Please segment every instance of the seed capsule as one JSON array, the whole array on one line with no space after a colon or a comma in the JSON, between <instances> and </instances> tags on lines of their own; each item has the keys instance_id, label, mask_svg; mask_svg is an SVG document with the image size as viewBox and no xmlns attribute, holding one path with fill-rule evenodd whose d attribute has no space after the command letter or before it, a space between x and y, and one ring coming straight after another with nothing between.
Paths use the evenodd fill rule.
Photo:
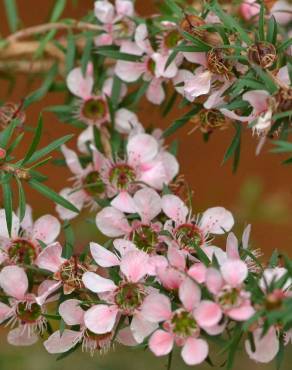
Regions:
<instances>
[{"instance_id":1,"label":"seed capsule","mask_svg":"<svg viewBox=\"0 0 292 370\"><path fill-rule=\"evenodd\" d=\"M258 65L265 69L269 68L273 65L277 58L276 48L273 44L266 42L259 42L249 47L248 52L248 58L250 62Z\"/></svg>"},{"instance_id":2,"label":"seed capsule","mask_svg":"<svg viewBox=\"0 0 292 370\"><path fill-rule=\"evenodd\" d=\"M207 53L207 66L209 70L210 71L216 74L221 74L228 75L230 72L233 66L232 60L226 58L228 53L230 54L231 53L227 51L220 48L214 48Z\"/></svg>"}]
</instances>

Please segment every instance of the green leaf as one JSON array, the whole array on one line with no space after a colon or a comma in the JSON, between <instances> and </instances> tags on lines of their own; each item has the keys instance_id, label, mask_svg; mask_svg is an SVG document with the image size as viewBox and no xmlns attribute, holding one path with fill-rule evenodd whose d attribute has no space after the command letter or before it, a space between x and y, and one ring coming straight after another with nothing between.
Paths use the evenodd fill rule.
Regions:
<instances>
[{"instance_id":1,"label":"green leaf","mask_svg":"<svg viewBox=\"0 0 292 370\"><path fill-rule=\"evenodd\" d=\"M251 44L251 39L250 39L248 34L240 25L233 16L229 15L227 12L223 11L219 4L218 4L216 0L215 0L212 5L206 5L209 9L213 11L221 20L226 28L228 28L234 32L239 33L239 34L244 42L249 45Z\"/></svg>"},{"instance_id":2,"label":"green leaf","mask_svg":"<svg viewBox=\"0 0 292 370\"><path fill-rule=\"evenodd\" d=\"M19 120L17 119L15 119L10 122L10 123L0 134L0 147L2 148L6 148L7 145L13 134L15 129L18 125L19 124Z\"/></svg>"},{"instance_id":3,"label":"green leaf","mask_svg":"<svg viewBox=\"0 0 292 370\"><path fill-rule=\"evenodd\" d=\"M67 0L55 0L55 4L50 18L50 22L55 22L59 19L63 12L66 5Z\"/></svg>"},{"instance_id":4,"label":"green leaf","mask_svg":"<svg viewBox=\"0 0 292 370\"><path fill-rule=\"evenodd\" d=\"M191 118L200 111L201 107L201 105L194 105L196 106L192 109L182 117L174 121L171 126L170 126L164 131L162 136L165 137L169 136L175 132L180 128L184 126L190 119Z\"/></svg>"},{"instance_id":5,"label":"green leaf","mask_svg":"<svg viewBox=\"0 0 292 370\"><path fill-rule=\"evenodd\" d=\"M12 224L12 193L10 181L10 175L6 174L7 175L2 175L1 181L2 179L2 185L3 199L3 203L5 211L6 220L7 228L9 235L10 236L11 236Z\"/></svg>"},{"instance_id":6,"label":"green leaf","mask_svg":"<svg viewBox=\"0 0 292 370\"><path fill-rule=\"evenodd\" d=\"M81 69L84 77L86 75L87 67L88 64L90 59L92 47L92 41L93 43L92 37L91 33L90 35L87 39L83 52L81 59Z\"/></svg>"},{"instance_id":7,"label":"green leaf","mask_svg":"<svg viewBox=\"0 0 292 370\"><path fill-rule=\"evenodd\" d=\"M236 124L236 131L234 136L230 145L226 151L224 156L222 164L226 163L226 162L231 156L235 154L237 149L240 144L241 132L242 128L242 124L238 123L240 124Z\"/></svg>"},{"instance_id":8,"label":"green leaf","mask_svg":"<svg viewBox=\"0 0 292 370\"><path fill-rule=\"evenodd\" d=\"M273 141L273 142L277 147L271 150L271 152L275 153L279 153L292 152L292 143L286 141L278 140Z\"/></svg>"},{"instance_id":9,"label":"green leaf","mask_svg":"<svg viewBox=\"0 0 292 370\"><path fill-rule=\"evenodd\" d=\"M141 60L141 56L139 55L130 54L126 53L120 52L118 48L116 48L105 46L103 46L96 48L96 52L99 54L109 58L120 60L135 62L139 62Z\"/></svg>"},{"instance_id":10,"label":"green leaf","mask_svg":"<svg viewBox=\"0 0 292 370\"><path fill-rule=\"evenodd\" d=\"M16 32L19 24L19 20L16 2L15 0L4 0L4 4L7 17L10 30L12 31L10 32Z\"/></svg>"},{"instance_id":11,"label":"green leaf","mask_svg":"<svg viewBox=\"0 0 292 370\"><path fill-rule=\"evenodd\" d=\"M57 32L56 30L52 29L42 38L38 47L34 54L34 58L40 58L43 54L45 50L47 43L52 40L55 36Z\"/></svg>"},{"instance_id":12,"label":"green leaf","mask_svg":"<svg viewBox=\"0 0 292 370\"><path fill-rule=\"evenodd\" d=\"M112 90L111 95L111 101L114 108L116 108L117 107L119 102L122 85L122 82L118 76L114 75L113 82Z\"/></svg>"},{"instance_id":13,"label":"green leaf","mask_svg":"<svg viewBox=\"0 0 292 370\"><path fill-rule=\"evenodd\" d=\"M271 16L268 22L267 39L268 42L274 44L276 43L277 39L277 33L278 29L276 20L274 16Z\"/></svg>"},{"instance_id":14,"label":"green leaf","mask_svg":"<svg viewBox=\"0 0 292 370\"><path fill-rule=\"evenodd\" d=\"M67 49L66 53L65 66L66 74L67 74L73 69L75 60L76 51L76 47L75 43L74 36L71 31L68 33L67 42Z\"/></svg>"},{"instance_id":15,"label":"green leaf","mask_svg":"<svg viewBox=\"0 0 292 370\"><path fill-rule=\"evenodd\" d=\"M42 132L43 124L43 119L41 114L40 113L38 123L33 140L29 149L25 156L25 157L22 162L22 165L29 161L29 160L32 156L36 150L37 147L40 141L41 136Z\"/></svg>"},{"instance_id":16,"label":"green leaf","mask_svg":"<svg viewBox=\"0 0 292 370\"><path fill-rule=\"evenodd\" d=\"M15 178L17 182L18 186L18 194L19 212L19 217L20 221L22 221L25 215L26 207L26 200L24 190L20 179L16 176Z\"/></svg>"},{"instance_id":17,"label":"green leaf","mask_svg":"<svg viewBox=\"0 0 292 370\"><path fill-rule=\"evenodd\" d=\"M288 48L292 45L292 38L290 38L286 40L278 47L277 52L280 53L287 49Z\"/></svg>"},{"instance_id":18,"label":"green leaf","mask_svg":"<svg viewBox=\"0 0 292 370\"><path fill-rule=\"evenodd\" d=\"M24 108L26 108L33 103L40 100L46 95L50 88L58 72L57 62L51 68L47 74L47 75L41 87L28 96L24 101L24 105L23 103Z\"/></svg>"},{"instance_id":19,"label":"green leaf","mask_svg":"<svg viewBox=\"0 0 292 370\"><path fill-rule=\"evenodd\" d=\"M175 15L181 18L184 14L181 8L176 4L174 0L164 0L164 2L172 12Z\"/></svg>"},{"instance_id":20,"label":"green leaf","mask_svg":"<svg viewBox=\"0 0 292 370\"><path fill-rule=\"evenodd\" d=\"M260 7L259 24L259 40L264 41L265 39L265 6L262 2Z\"/></svg>"},{"instance_id":21,"label":"green leaf","mask_svg":"<svg viewBox=\"0 0 292 370\"><path fill-rule=\"evenodd\" d=\"M47 155L51 152L58 148L69 140L74 136L72 133L71 135L67 135L58 139L54 141L44 148L41 149L33 153L29 159L26 162L27 165L37 161L43 157Z\"/></svg>"},{"instance_id":22,"label":"green leaf","mask_svg":"<svg viewBox=\"0 0 292 370\"><path fill-rule=\"evenodd\" d=\"M252 67L255 71L256 73L259 77L265 84L266 89L272 94L274 94L277 90L277 86L273 80L262 68L258 66L253 64Z\"/></svg>"},{"instance_id":23,"label":"green leaf","mask_svg":"<svg viewBox=\"0 0 292 370\"><path fill-rule=\"evenodd\" d=\"M192 35L186 32L182 32L184 38L191 42L196 46L196 50L193 51L206 51L206 52L212 49L212 47L198 38L198 37ZM179 50L179 45L178 48Z\"/></svg>"},{"instance_id":24,"label":"green leaf","mask_svg":"<svg viewBox=\"0 0 292 370\"><path fill-rule=\"evenodd\" d=\"M69 221L65 221L62 227L64 231L65 235L65 244L62 253L62 257L68 259L72 256L74 251L74 247L75 239L73 229Z\"/></svg>"},{"instance_id":25,"label":"green leaf","mask_svg":"<svg viewBox=\"0 0 292 370\"><path fill-rule=\"evenodd\" d=\"M72 204L64 198L54 191L43 184L34 179L29 179L28 183L32 188L40 193L49 199L62 206L65 208L77 213L79 213L79 210Z\"/></svg>"},{"instance_id":26,"label":"green leaf","mask_svg":"<svg viewBox=\"0 0 292 370\"><path fill-rule=\"evenodd\" d=\"M100 129L99 131L95 125L93 127L94 138L94 142L95 146L98 150L102 152L103 150L103 148L101 140Z\"/></svg>"}]
</instances>

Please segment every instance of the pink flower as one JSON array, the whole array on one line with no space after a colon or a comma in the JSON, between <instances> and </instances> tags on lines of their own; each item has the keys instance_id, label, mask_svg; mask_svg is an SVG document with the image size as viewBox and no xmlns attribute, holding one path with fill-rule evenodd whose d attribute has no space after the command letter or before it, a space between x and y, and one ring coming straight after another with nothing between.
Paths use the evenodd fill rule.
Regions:
<instances>
[{"instance_id":1,"label":"pink flower","mask_svg":"<svg viewBox=\"0 0 292 370\"><path fill-rule=\"evenodd\" d=\"M232 214L223 207L218 207L210 208L204 212L199 221L195 221L192 217L187 207L181 199L174 195L166 195L162 197L162 209L166 216L171 219L165 223L165 229L169 231L180 247L190 253L195 253L195 248L193 244L199 247L206 246L209 233L210 234L217 234L219 235L229 231L233 227L234 221Z\"/></svg>"},{"instance_id":2,"label":"pink flower","mask_svg":"<svg viewBox=\"0 0 292 370\"><path fill-rule=\"evenodd\" d=\"M4 292L9 298L9 305L8 305L0 301L0 321L1 323L7 320L9 325L18 326L10 331L7 338L10 344L18 346L28 346L33 344L38 340L39 334L42 334L46 327L46 320L43 315L45 312L44 306L39 306L37 302L34 294L28 292L28 279L24 269L17 266L5 266L0 273L0 285ZM42 293L44 286L44 284L40 284L38 293Z\"/></svg>"},{"instance_id":3,"label":"pink flower","mask_svg":"<svg viewBox=\"0 0 292 370\"><path fill-rule=\"evenodd\" d=\"M273 15L278 23L285 26L285 25L290 24L288 23L292 21L292 7L290 2L286 0L277 0L271 9L270 13Z\"/></svg>"},{"instance_id":4,"label":"pink flower","mask_svg":"<svg viewBox=\"0 0 292 370\"><path fill-rule=\"evenodd\" d=\"M206 284L208 289L214 296L216 301L221 308L223 313L232 319L238 321L244 321L249 319L255 312L255 311L250 302L250 293L244 290L243 283L248 274L248 269L245 263L239 259L229 259L220 266L220 271L214 268L209 268L206 277Z\"/></svg>"},{"instance_id":5,"label":"pink flower","mask_svg":"<svg viewBox=\"0 0 292 370\"><path fill-rule=\"evenodd\" d=\"M59 314L68 326L74 326L79 325L81 329L77 330L66 329L61 333L59 330L53 333L43 344L48 352L53 354L66 352L75 347L77 343L82 342L82 349L88 351L92 354L96 351L105 352L109 350L111 342L112 334L111 332L99 336L88 331L85 326L84 319L85 312L81 307L81 301L74 299L69 299L60 304L59 309Z\"/></svg>"},{"instance_id":6,"label":"pink flower","mask_svg":"<svg viewBox=\"0 0 292 370\"><path fill-rule=\"evenodd\" d=\"M182 307L172 311L170 299L162 294L154 293L146 297L142 305L141 314L149 321L155 323L162 323L162 329L157 329L151 336L149 340L149 349L157 356L161 356L169 354L172 350L174 344L182 348L181 354L184 361L189 365L194 365L202 363L206 358L208 354L208 346L207 342L199 337L200 333L200 327L194 313L200 303L201 297L201 292L198 286L187 277L179 287L179 298L182 303ZM220 312L216 317L216 310L209 311L212 316L212 320L215 326L220 321L221 317ZM206 318L200 321L205 324L210 318Z\"/></svg>"},{"instance_id":7,"label":"pink flower","mask_svg":"<svg viewBox=\"0 0 292 370\"><path fill-rule=\"evenodd\" d=\"M11 237L9 237L6 222L5 212L3 208L0 211L0 239L1 243L0 258L1 263L10 264L33 264L41 250L40 241L45 244L49 244L55 241L60 232L60 224L56 217L49 215L42 216L33 223L31 207L27 206L25 216L21 222L17 216L13 213L12 222L12 228Z\"/></svg>"},{"instance_id":8,"label":"pink flower","mask_svg":"<svg viewBox=\"0 0 292 370\"><path fill-rule=\"evenodd\" d=\"M253 360L257 362L263 363L267 363L273 360L277 354L279 350L280 346L279 345L279 341L275 327L271 327L263 337L261 328L256 329L253 333L253 337L255 346L255 350L254 352L248 340L245 341L245 348L249 357Z\"/></svg>"},{"instance_id":9,"label":"pink flower","mask_svg":"<svg viewBox=\"0 0 292 370\"><path fill-rule=\"evenodd\" d=\"M162 84L164 80L175 78L178 70L174 60L167 68L165 68L169 55L170 54L161 54L153 50L148 37L148 31L145 24L140 24L137 28L135 34L135 42L127 41L122 41L120 51L126 53L134 55L141 56L142 60L141 62L132 62L119 60L116 65L115 72L120 79L126 82L133 82L137 80L142 76L144 80L150 82L146 94L147 99L154 104L161 104L165 97L165 93Z\"/></svg>"},{"instance_id":10,"label":"pink flower","mask_svg":"<svg viewBox=\"0 0 292 370\"><path fill-rule=\"evenodd\" d=\"M96 46L116 44L120 43L122 39L128 38L133 34L135 27L135 23L130 19L134 14L134 6L132 1L124 0L116 0L115 5L111 4L108 0L101 0L99 1L95 1L94 8L95 14L97 19L101 24L101 28L103 32L95 38L95 42Z\"/></svg>"},{"instance_id":11,"label":"pink flower","mask_svg":"<svg viewBox=\"0 0 292 370\"><path fill-rule=\"evenodd\" d=\"M241 4L239 9L240 11L240 13L244 19L248 21L257 17L260 11L260 5L255 1L257 0L243 0L242 4Z\"/></svg>"},{"instance_id":12,"label":"pink flower","mask_svg":"<svg viewBox=\"0 0 292 370\"><path fill-rule=\"evenodd\" d=\"M93 292L98 294L106 303L92 306L85 314L84 319L86 327L95 334L103 334L112 331L120 315L132 316L130 328L136 341L140 343L147 336L154 330L156 326L146 321L140 314L140 307L148 293L148 289L144 284L144 279L148 273L149 269L149 256L145 253L134 249L126 251L125 254L121 249L122 254L120 259L111 252L95 244L91 244L91 248L92 256L99 265L104 267L119 266L122 279L117 285L111 280L91 272L86 272L83 276L83 282L86 288Z\"/></svg>"},{"instance_id":13,"label":"pink flower","mask_svg":"<svg viewBox=\"0 0 292 370\"><path fill-rule=\"evenodd\" d=\"M82 263L74 256L68 259L62 257L62 247L58 242L53 244L49 245L44 249L42 251L37 258L36 263L39 268L47 270L53 273L53 279L56 281L48 280L51 284L35 299L41 305L47 298L49 296L61 287L63 287L64 295L72 293L75 289L79 289L83 287L82 281L82 277L83 273L89 269L89 266Z\"/></svg>"}]
</instances>

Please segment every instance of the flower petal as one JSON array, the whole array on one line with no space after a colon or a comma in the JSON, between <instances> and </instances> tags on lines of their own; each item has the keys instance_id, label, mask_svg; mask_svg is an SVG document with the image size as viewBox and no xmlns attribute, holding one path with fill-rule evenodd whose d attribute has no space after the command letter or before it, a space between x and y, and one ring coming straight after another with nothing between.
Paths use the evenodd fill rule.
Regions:
<instances>
[{"instance_id":1,"label":"flower petal","mask_svg":"<svg viewBox=\"0 0 292 370\"><path fill-rule=\"evenodd\" d=\"M230 231L234 224L234 219L232 215L229 211L222 207L214 207L208 209L204 212L201 220L200 223L201 228L208 232L212 234L223 234Z\"/></svg>"},{"instance_id":2,"label":"flower petal","mask_svg":"<svg viewBox=\"0 0 292 370\"><path fill-rule=\"evenodd\" d=\"M140 216L143 223L149 224L151 220L158 216L161 211L161 199L157 192L154 190L150 188L144 188L142 189L137 191L133 197L135 205L136 211Z\"/></svg>"},{"instance_id":3,"label":"flower petal","mask_svg":"<svg viewBox=\"0 0 292 370\"><path fill-rule=\"evenodd\" d=\"M136 211L135 203L133 200L133 199L127 191L121 191L111 202L111 206L115 207L117 209L122 212L127 213L135 213Z\"/></svg>"},{"instance_id":4,"label":"flower petal","mask_svg":"<svg viewBox=\"0 0 292 370\"><path fill-rule=\"evenodd\" d=\"M92 75L91 75L87 73L85 77L84 77L80 67L71 70L66 79L67 86L71 93L85 100L89 98L90 98L91 95L94 82Z\"/></svg>"},{"instance_id":5,"label":"flower petal","mask_svg":"<svg viewBox=\"0 0 292 370\"><path fill-rule=\"evenodd\" d=\"M149 256L145 253L141 251L137 250L138 251L131 251L122 257L120 268L121 272L125 275L128 281L135 283L142 279L147 273L149 268L148 265Z\"/></svg>"},{"instance_id":6,"label":"flower petal","mask_svg":"<svg viewBox=\"0 0 292 370\"><path fill-rule=\"evenodd\" d=\"M275 357L279 351L280 346L279 345L279 340L275 328L272 326L264 336L262 336L262 329L260 328L256 329L253 333L255 348L254 352L248 340L245 341L245 345L246 351L249 357L253 360L262 363L267 363L272 361Z\"/></svg>"},{"instance_id":7,"label":"flower petal","mask_svg":"<svg viewBox=\"0 0 292 370\"><path fill-rule=\"evenodd\" d=\"M162 209L164 213L178 224L181 224L185 222L189 211L187 207L183 201L177 196L171 194L167 194L162 197Z\"/></svg>"},{"instance_id":8,"label":"flower petal","mask_svg":"<svg viewBox=\"0 0 292 370\"><path fill-rule=\"evenodd\" d=\"M9 332L7 336L7 340L9 344L16 346L28 346L32 345L38 341L38 337L30 327L29 325L22 325L10 331Z\"/></svg>"},{"instance_id":9,"label":"flower petal","mask_svg":"<svg viewBox=\"0 0 292 370\"><path fill-rule=\"evenodd\" d=\"M200 305L195 309L194 314L196 320L200 327L211 327L218 324L222 317L222 312L219 306L214 302L206 300L202 301L201 301Z\"/></svg>"},{"instance_id":10,"label":"flower petal","mask_svg":"<svg viewBox=\"0 0 292 370\"><path fill-rule=\"evenodd\" d=\"M99 230L105 235L111 237L116 237L124 235L130 232L131 228L126 217L122 212L117 209L113 207L104 207L96 216L96 224Z\"/></svg>"},{"instance_id":11,"label":"flower petal","mask_svg":"<svg viewBox=\"0 0 292 370\"><path fill-rule=\"evenodd\" d=\"M82 277L83 285L84 283L85 287L95 293L100 293L113 291L116 287L115 283L112 280L104 278L93 272L85 272Z\"/></svg>"},{"instance_id":12,"label":"flower petal","mask_svg":"<svg viewBox=\"0 0 292 370\"><path fill-rule=\"evenodd\" d=\"M44 242L46 244L50 244L55 241L55 240L58 236L60 232L61 227L60 223L57 218L51 215L45 215L36 220L34 224L32 232L32 237L36 240L40 240Z\"/></svg>"},{"instance_id":13,"label":"flower petal","mask_svg":"<svg viewBox=\"0 0 292 370\"><path fill-rule=\"evenodd\" d=\"M113 328L115 324L117 315L119 310L114 306L100 305L95 305L88 310L85 314L84 319L86 327L94 333L98 334L102 334L110 332Z\"/></svg>"},{"instance_id":14,"label":"flower petal","mask_svg":"<svg viewBox=\"0 0 292 370\"><path fill-rule=\"evenodd\" d=\"M152 352L157 356L162 356L166 355L170 353L173 347L174 343L174 339L173 335L162 330L157 330L151 337L149 341L149 347Z\"/></svg>"},{"instance_id":15,"label":"flower petal","mask_svg":"<svg viewBox=\"0 0 292 370\"><path fill-rule=\"evenodd\" d=\"M133 336L137 343L142 343L146 337L147 337L153 332L157 329L158 326L157 323L152 323L144 319L142 315L137 315L137 314L133 316L130 327L133 334Z\"/></svg>"},{"instance_id":16,"label":"flower petal","mask_svg":"<svg viewBox=\"0 0 292 370\"><path fill-rule=\"evenodd\" d=\"M65 329L61 334L59 330L55 332L44 342L44 346L48 352L49 353L53 354L62 353L66 352L73 348L82 338L82 332Z\"/></svg>"},{"instance_id":17,"label":"flower petal","mask_svg":"<svg viewBox=\"0 0 292 370\"><path fill-rule=\"evenodd\" d=\"M156 139L152 136L148 134L143 133L130 137L128 142L127 149L128 159L130 164L135 165L141 163L150 161L155 158L158 152L158 143Z\"/></svg>"},{"instance_id":18,"label":"flower petal","mask_svg":"<svg viewBox=\"0 0 292 370\"><path fill-rule=\"evenodd\" d=\"M76 299L68 299L60 304L59 309L59 313L67 325L82 325L83 323L84 314L84 310L80 307L81 301L80 301Z\"/></svg>"},{"instance_id":19,"label":"flower petal","mask_svg":"<svg viewBox=\"0 0 292 370\"><path fill-rule=\"evenodd\" d=\"M240 285L246 278L248 274L248 269L246 265L243 261L239 260L227 260L221 267L221 272L224 279L227 283L233 287L236 287Z\"/></svg>"},{"instance_id":20,"label":"flower petal","mask_svg":"<svg viewBox=\"0 0 292 370\"><path fill-rule=\"evenodd\" d=\"M13 297L19 300L23 299L27 291L28 287L28 279L24 269L17 266L6 266L1 270L0 275L0 286L8 296Z\"/></svg>"},{"instance_id":21,"label":"flower petal","mask_svg":"<svg viewBox=\"0 0 292 370\"><path fill-rule=\"evenodd\" d=\"M91 254L97 264L102 267L109 267L116 266L120 264L120 262L116 255L100 245L96 243L92 242L90 244L90 248Z\"/></svg>"},{"instance_id":22,"label":"flower petal","mask_svg":"<svg viewBox=\"0 0 292 370\"><path fill-rule=\"evenodd\" d=\"M55 243L48 246L40 253L35 262L38 267L44 269L54 272L57 272L61 266L66 260L67 259L62 258L62 247L59 243Z\"/></svg>"},{"instance_id":23,"label":"flower petal","mask_svg":"<svg viewBox=\"0 0 292 370\"><path fill-rule=\"evenodd\" d=\"M155 294L151 294L145 298L143 303L141 307L141 313L148 321L156 323L159 322L166 320L170 318L172 313L171 308L171 304L169 298L162 294L154 293Z\"/></svg>"},{"instance_id":24,"label":"flower petal","mask_svg":"<svg viewBox=\"0 0 292 370\"><path fill-rule=\"evenodd\" d=\"M192 311L199 304L201 297L201 291L198 285L193 282L190 278L186 278L182 283L179 288L179 296L180 300L183 304L187 311Z\"/></svg>"},{"instance_id":25,"label":"flower petal","mask_svg":"<svg viewBox=\"0 0 292 370\"><path fill-rule=\"evenodd\" d=\"M181 355L185 363L190 366L199 364L201 363L207 358L209 349L208 345L206 341L202 339L190 338L188 338L182 349Z\"/></svg>"}]
</instances>

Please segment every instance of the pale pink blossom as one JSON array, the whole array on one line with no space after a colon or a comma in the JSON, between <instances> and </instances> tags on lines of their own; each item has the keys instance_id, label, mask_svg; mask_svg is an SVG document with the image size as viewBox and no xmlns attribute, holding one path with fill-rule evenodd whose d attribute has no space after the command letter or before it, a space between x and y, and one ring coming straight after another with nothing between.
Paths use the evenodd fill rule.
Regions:
<instances>
[{"instance_id":1,"label":"pale pink blossom","mask_svg":"<svg viewBox=\"0 0 292 370\"><path fill-rule=\"evenodd\" d=\"M42 216L35 221L32 218L32 211L30 206L27 206L24 218L21 222L18 217L13 212L12 219L12 226L11 235L10 237L7 228L5 213L4 209L0 209L0 239L1 243L0 254L0 259L1 263L10 264L27 264L34 263L42 247L40 243L49 244L55 241L60 232L60 223L57 218L51 215L46 215Z\"/></svg>"},{"instance_id":2,"label":"pale pink blossom","mask_svg":"<svg viewBox=\"0 0 292 370\"><path fill-rule=\"evenodd\" d=\"M265 363L271 362L276 356L280 348L279 341L276 329L272 326L264 336L263 333L263 329L259 328L253 331L253 337L255 348L254 352L250 344L249 340L245 340L245 348L249 357L256 362Z\"/></svg>"}]
</instances>

